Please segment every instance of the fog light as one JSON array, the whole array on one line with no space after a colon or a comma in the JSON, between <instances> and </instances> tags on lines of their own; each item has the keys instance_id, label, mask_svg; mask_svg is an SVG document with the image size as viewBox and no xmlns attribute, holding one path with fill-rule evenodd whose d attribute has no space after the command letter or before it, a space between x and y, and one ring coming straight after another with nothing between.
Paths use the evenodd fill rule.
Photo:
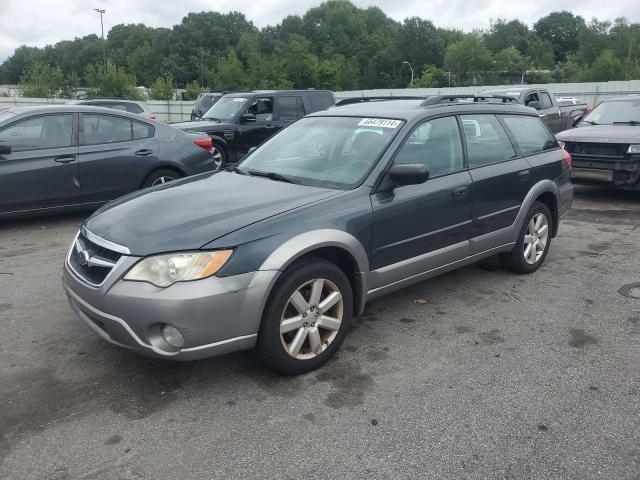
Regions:
<instances>
[{"instance_id":1,"label":"fog light","mask_svg":"<svg viewBox=\"0 0 640 480\"><path fill-rule=\"evenodd\" d=\"M165 324L161 330L161 334L164 340L170 345L177 348L182 348L184 345L184 338L178 329L171 325Z\"/></svg>"}]
</instances>

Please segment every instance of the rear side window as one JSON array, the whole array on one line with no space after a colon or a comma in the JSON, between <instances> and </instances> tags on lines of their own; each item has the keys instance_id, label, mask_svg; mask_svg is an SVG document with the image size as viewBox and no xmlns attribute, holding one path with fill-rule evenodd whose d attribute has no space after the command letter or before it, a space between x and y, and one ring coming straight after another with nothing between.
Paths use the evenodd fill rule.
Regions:
<instances>
[{"instance_id":1,"label":"rear side window","mask_svg":"<svg viewBox=\"0 0 640 480\"><path fill-rule=\"evenodd\" d=\"M91 145L122 142L131 140L132 136L132 126L130 120L122 117L107 115L83 114L84 145Z\"/></svg>"},{"instance_id":2,"label":"rear side window","mask_svg":"<svg viewBox=\"0 0 640 480\"><path fill-rule=\"evenodd\" d=\"M302 98L298 96L283 96L277 98L279 120L296 120L304 115L304 111Z\"/></svg>"},{"instance_id":3,"label":"rear side window","mask_svg":"<svg viewBox=\"0 0 640 480\"><path fill-rule=\"evenodd\" d=\"M556 140L538 117L526 116L501 116L504 122L514 138L520 150L526 153L541 151L552 149L558 147Z\"/></svg>"},{"instance_id":4,"label":"rear side window","mask_svg":"<svg viewBox=\"0 0 640 480\"><path fill-rule=\"evenodd\" d=\"M138 114L144 112L143 108L137 104L133 103L127 103L126 105L125 103L126 109L127 112Z\"/></svg>"},{"instance_id":5,"label":"rear side window","mask_svg":"<svg viewBox=\"0 0 640 480\"><path fill-rule=\"evenodd\" d=\"M335 98L331 92L315 91L308 91L307 96L311 110L309 113L317 111L324 110L335 104Z\"/></svg>"},{"instance_id":6,"label":"rear side window","mask_svg":"<svg viewBox=\"0 0 640 480\"><path fill-rule=\"evenodd\" d=\"M56 115L47 115L26 119L12 125L0 131L0 140L10 144L14 152L42 149L68 147L72 145L73 119L72 114L58 114Z\"/></svg>"},{"instance_id":7,"label":"rear side window","mask_svg":"<svg viewBox=\"0 0 640 480\"><path fill-rule=\"evenodd\" d=\"M481 115L461 115L462 124L468 152L469 168L474 168L501 162L517 156L505 131L495 116L488 114Z\"/></svg>"},{"instance_id":8,"label":"rear side window","mask_svg":"<svg viewBox=\"0 0 640 480\"><path fill-rule=\"evenodd\" d=\"M151 126L144 123L133 121L132 126L133 138L134 140L147 138L152 137L154 133L154 128Z\"/></svg>"}]
</instances>

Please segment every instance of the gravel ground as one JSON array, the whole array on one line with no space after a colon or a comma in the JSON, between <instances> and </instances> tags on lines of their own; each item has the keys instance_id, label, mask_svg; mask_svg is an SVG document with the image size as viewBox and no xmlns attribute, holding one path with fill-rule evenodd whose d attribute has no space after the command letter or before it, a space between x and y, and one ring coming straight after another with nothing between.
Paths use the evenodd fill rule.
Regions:
<instances>
[{"instance_id":1,"label":"gravel ground","mask_svg":"<svg viewBox=\"0 0 640 480\"><path fill-rule=\"evenodd\" d=\"M167 363L137 357L102 342L71 313L60 283L62 258L83 216L64 216L0 223L0 479L53 479L373 478L640 479L640 299L624 296L640 278L640 194L578 186L574 209L562 226L542 269L530 276L515 276L491 265L467 267L369 303L365 316L358 318L337 357L321 370L299 377L280 377L260 365L248 352L191 363Z\"/></svg>"}]
</instances>

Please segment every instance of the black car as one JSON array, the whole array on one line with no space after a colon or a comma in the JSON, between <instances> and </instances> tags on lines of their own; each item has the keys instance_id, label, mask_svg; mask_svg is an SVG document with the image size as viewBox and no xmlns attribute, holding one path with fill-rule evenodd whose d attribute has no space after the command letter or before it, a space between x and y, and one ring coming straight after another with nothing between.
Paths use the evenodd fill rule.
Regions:
<instances>
[{"instance_id":1,"label":"black car","mask_svg":"<svg viewBox=\"0 0 640 480\"><path fill-rule=\"evenodd\" d=\"M301 373L321 366L337 350L347 334L352 317L363 314L366 302L398 289L497 254L509 270L523 274L535 272L543 263L561 222L571 205L570 156L560 147L535 110L519 105L483 103L444 103L438 99L361 103L310 114L274 136L236 165L130 195L110 203L84 222L69 249L64 270L64 286L72 308L81 320L105 341L142 354L174 360L190 360L256 347L264 362L283 373Z\"/></svg>"},{"instance_id":2,"label":"black car","mask_svg":"<svg viewBox=\"0 0 640 480\"><path fill-rule=\"evenodd\" d=\"M199 94L199 95L194 103L190 117L192 121L202 119L206 112L221 98L229 92L204 92Z\"/></svg>"},{"instance_id":3,"label":"black car","mask_svg":"<svg viewBox=\"0 0 640 480\"><path fill-rule=\"evenodd\" d=\"M234 93L225 95L214 104L204 115L201 121L178 123L171 125L186 131L207 133L213 140L214 155L219 166L239 161L252 147L256 147L284 127L289 125L307 114L326 109L335 104L334 92L317 90L261 91L247 93Z\"/></svg>"},{"instance_id":4,"label":"black car","mask_svg":"<svg viewBox=\"0 0 640 480\"><path fill-rule=\"evenodd\" d=\"M579 122L577 127L557 134L557 138L574 159L574 168L572 172L572 182L577 183L599 183L626 190L640 190L640 96L629 96L605 100Z\"/></svg>"},{"instance_id":5,"label":"black car","mask_svg":"<svg viewBox=\"0 0 640 480\"><path fill-rule=\"evenodd\" d=\"M72 210L93 209L106 202L138 189L166 182L180 177L213 170L214 163L211 151L211 139L205 135L190 134L161 123L145 119L137 115L105 108L69 104L52 106L18 107L0 111L0 218Z\"/></svg>"}]
</instances>

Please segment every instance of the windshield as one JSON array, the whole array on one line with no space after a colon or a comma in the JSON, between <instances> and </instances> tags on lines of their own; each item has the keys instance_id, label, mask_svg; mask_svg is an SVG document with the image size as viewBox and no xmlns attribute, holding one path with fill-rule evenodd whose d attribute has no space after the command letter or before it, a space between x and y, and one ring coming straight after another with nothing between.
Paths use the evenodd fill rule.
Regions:
<instances>
[{"instance_id":1,"label":"windshield","mask_svg":"<svg viewBox=\"0 0 640 480\"><path fill-rule=\"evenodd\" d=\"M218 101L204 114L203 118L211 120L226 121L234 119L244 106L249 98L247 97L239 97L235 96L233 97L225 96Z\"/></svg>"},{"instance_id":2,"label":"windshield","mask_svg":"<svg viewBox=\"0 0 640 480\"><path fill-rule=\"evenodd\" d=\"M640 99L632 100L606 101L600 104L589 114L582 120L581 124L606 124L623 123L640 124Z\"/></svg>"},{"instance_id":3,"label":"windshield","mask_svg":"<svg viewBox=\"0 0 640 480\"><path fill-rule=\"evenodd\" d=\"M298 121L271 138L243 161L238 168L244 173L262 175L266 172L288 179L293 182L329 188L348 188L357 185L369 171L402 125L403 121L376 118L332 117L308 117Z\"/></svg>"},{"instance_id":4,"label":"windshield","mask_svg":"<svg viewBox=\"0 0 640 480\"><path fill-rule=\"evenodd\" d=\"M201 112L206 112L215 102L218 97L207 95L203 95L198 98L194 104L194 110Z\"/></svg>"}]
</instances>

